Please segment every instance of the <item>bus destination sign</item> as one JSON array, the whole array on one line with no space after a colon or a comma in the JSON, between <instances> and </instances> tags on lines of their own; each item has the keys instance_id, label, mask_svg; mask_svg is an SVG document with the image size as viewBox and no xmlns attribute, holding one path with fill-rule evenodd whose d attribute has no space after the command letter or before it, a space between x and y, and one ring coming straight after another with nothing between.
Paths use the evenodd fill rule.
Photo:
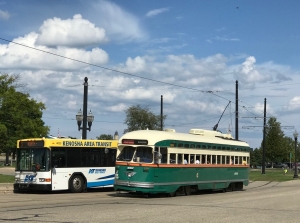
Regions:
<instances>
[{"instance_id":1,"label":"bus destination sign","mask_svg":"<svg viewBox=\"0 0 300 223\"><path fill-rule=\"evenodd\" d=\"M20 148L35 147L44 147L44 141L42 140L32 140L30 141L21 141L19 142L19 146Z\"/></svg>"},{"instance_id":2,"label":"bus destination sign","mask_svg":"<svg viewBox=\"0 0 300 223\"><path fill-rule=\"evenodd\" d=\"M148 140L143 140L129 139L122 139L122 144L126 144L137 145L148 145Z\"/></svg>"}]
</instances>

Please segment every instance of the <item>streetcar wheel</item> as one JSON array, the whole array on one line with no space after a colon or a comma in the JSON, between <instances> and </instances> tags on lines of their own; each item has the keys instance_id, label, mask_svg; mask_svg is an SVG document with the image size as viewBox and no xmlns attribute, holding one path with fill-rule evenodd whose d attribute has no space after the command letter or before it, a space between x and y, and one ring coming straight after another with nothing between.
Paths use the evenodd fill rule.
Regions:
<instances>
[{"instance_id":1,"label":"streetcar wheel","mask_svg":"<svg viewBox=\"0 0 300 223\"><path fill-rule=\"evenodd\" d=\"M81 193L83 191L85 182L84 182L83 178L79 175L76 175L72 177L70 183L70 188L73 193Z\"/></svg>"},{"instance_id":2,"label":"streetcar wheel","mask_svg":"<svg viewBox=\"0 0 300 223\"><path fill-rule=\"evenodd\" d=\"M234 187L235 187L234 183L230 183L227 188L226 191L229 192L234 191Z\"/></svg>"},{"instance_id":3,"label":"streetcar wheel","mask_svg":"<svg viewBox=\"0 0 300 223\"><path fill-rule=\"evenodd\" d=\"M170 197L176 197L176 191L174 192L168 193L167 196Z\"/></svg>"},{"instance_id":4,"label":"streetcar wheel","mask_svg":"<svg viewBox=\"0 0 300 223\"><path fill-rule=\"evenodd\" d=\"M187 196L191 195L191 186L185 186L184 189L186 197Z\"/></svg>"}]
</instances>

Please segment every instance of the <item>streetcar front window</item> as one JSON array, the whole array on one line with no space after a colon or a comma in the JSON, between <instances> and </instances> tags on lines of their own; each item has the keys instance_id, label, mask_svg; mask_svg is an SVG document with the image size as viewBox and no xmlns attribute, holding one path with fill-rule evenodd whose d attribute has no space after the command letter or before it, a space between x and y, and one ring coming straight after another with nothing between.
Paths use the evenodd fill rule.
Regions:
<instances>
[{"instance_id":1,"label":"streetcar front window","mask_svg":"<svg viewBox=\"0 0 300 223\"><path fill-rule=\"evenodd\" d=\"M16 170L19 171L49 171L49 163L50 153L49 149L45 148L27 148L25 149L18 149L17 152L17 159Z\"/></svg>"},{"instance_id":2,"label":"streetcar front window","mask_svg":"<svg viewBox=\"0 0 300 223\"><path fill-rule=\"evenodd\" d=\"M125 146L119 155L117 159L117 161L131 161L132 159L136 148L131 146L127 146L126 148Z\"/></svg>"},{"instance_id":3,"label":"streetcar front window","mask_svg":"<svg viewBox=\"0 0 300 223\"><path fill-rule=\"evenodd\" d=\"M133 161L137 162L152 163L153 159L153 154L152 150L154 150L150 147L137 147L136 153Z\"/></svg>"}]
</instances>

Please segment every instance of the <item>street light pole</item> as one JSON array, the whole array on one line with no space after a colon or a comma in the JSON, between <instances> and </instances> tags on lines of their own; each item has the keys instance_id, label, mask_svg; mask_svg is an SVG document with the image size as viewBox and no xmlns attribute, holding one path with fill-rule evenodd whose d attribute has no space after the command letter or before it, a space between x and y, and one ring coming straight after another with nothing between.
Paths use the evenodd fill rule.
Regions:
<instances>
[{"instance_id":1,"label":"street light pole","mask_svg":"<svg viewBox=\"0 0 300 223\"><path fill-rule=\"evenodd\" d=\"M87 139L87 130L91 131L92 122L94 121L94 115L93 117L91 110L87 116L87 109L88 91L88 79L86 76L84 79L84 88L83 107L83 115L80 109L78 113L76 116L76 118L78 126L78 130L82 129L82 139ZM81 124L82 122L83 126L81 128ZM90 127L87 127L87 123L88 125Z\"/></svg>"},{"instance_id":2,"label":"street light pole","mask_svg":"<svg viewBox=\"0 0 300 223\"><path fill-rule=\"evenodd\" d=\"M297 161L296 156L297 152L296 154L297 150L296 152L297 144L297 140L298 134L296 130L295 131L294 133L293 133L295 141L295 148L294 163L294 174L293 178L296 179L298 178L298 172Z\"/></svg>"}]
</instances>

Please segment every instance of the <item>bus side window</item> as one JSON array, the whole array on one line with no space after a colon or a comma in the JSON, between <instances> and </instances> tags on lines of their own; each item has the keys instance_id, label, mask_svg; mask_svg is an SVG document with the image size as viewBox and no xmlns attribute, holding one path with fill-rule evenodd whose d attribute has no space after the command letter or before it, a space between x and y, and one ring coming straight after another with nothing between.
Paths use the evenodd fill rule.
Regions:
<instances>
[{"instance_id":1,"label":"bus side window","mask_svg":"<svg viewBox=\"0 0 300 223\"><path fill-rule=\"evenodd\" d=\"M116 156L116 149L108 149L108 152L105 153L106 166L110 167L111 166L115 166Z\"/></svg>"},{"instance_id":2,"label":"bus side window","mask_svg":"<svg viewBox=\"0 0 300 223\"><path fill-rule=\"evenodd\" d=\"M52 165L50 166L55 167L65 167L66 165L66 154L65 149L55 148L53 148L52 151L51 157Z\"/></svg>"}]
</instances>

